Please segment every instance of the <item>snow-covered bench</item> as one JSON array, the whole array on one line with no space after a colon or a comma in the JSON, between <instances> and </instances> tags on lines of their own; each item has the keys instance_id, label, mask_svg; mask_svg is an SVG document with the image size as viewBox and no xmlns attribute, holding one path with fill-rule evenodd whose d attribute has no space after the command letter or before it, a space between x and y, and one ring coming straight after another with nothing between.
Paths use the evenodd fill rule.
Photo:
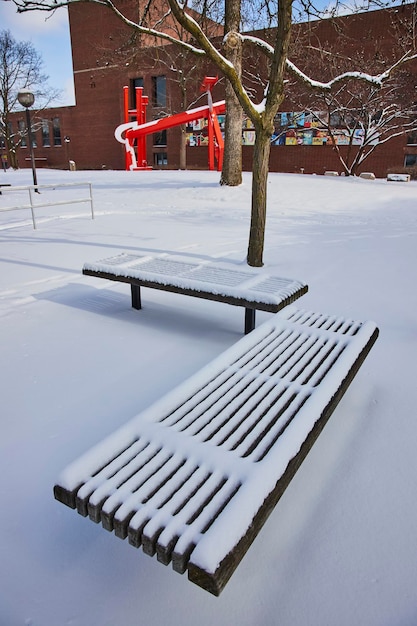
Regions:
<instances>
[{"instance_id":1,"label":"snow-covered bench","mask_svg":"<svg viewBox=\"0 0 417 626\"><path fill-rule=\"evenodd\" d=\"M233 305L245 307L245 333L250 332L255 326L255 310L269 311L275 313L294 301L309 290L307 285L302 282L269 274L264 268L252 268L246 265L242 269L229 263L165 254L151 256L147 255L121 254L93 263L84 263L83 274L131 284L132 308L141 309L141 286L222 302Z\"/></svg>"},{"instance_id":2,"label":"snow-covered bench","mask_svg":"<svg viewBox=\"0 0 417 626\"><path fill-rule=\"evenodd\" d=\"M387 176L387 181L402 182L410 182L411 178L411 174L403 174L389 173Z\"/></svg>"},{"instance_id":3,"label":"snow-covered bench","mask_svg":"<svg viewBox=\"0 0 417 626\"><path fill-rule=\"evenodd\" d=\"M55 498L124 539L165 564L172 562L175 571L188 574L189 580L218 596L258 533L329 418L377 338L378 330L373 322L360 323L347 319L298 310L293 304L244 337L203 369L88 452L64 471L54 489Z\"/></svg>"}]
</instances>

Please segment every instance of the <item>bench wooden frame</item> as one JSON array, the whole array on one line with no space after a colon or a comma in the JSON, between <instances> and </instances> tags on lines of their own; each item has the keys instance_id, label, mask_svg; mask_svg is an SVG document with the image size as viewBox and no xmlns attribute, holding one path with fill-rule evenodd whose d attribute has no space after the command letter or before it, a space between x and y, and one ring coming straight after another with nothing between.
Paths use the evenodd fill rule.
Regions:
<instances>
[{"instance_id":1,"label":"bench wooden frame","mask_svg":"<svg viewBox=\"0 0 417 626\"><path fill-rule=\"evenodd\" d=\"M132 307L138 310L142 309L141 286L225 303L245 308L245 335L255 328L255 311L260 310L275 313L294 301L308 291L307 285L299 281L280 277L269 274L263 269L246 267L242 270L232 264L216 263L210 261L164 254L149 256L143 256L128 254L121 254L98 262L85 264L82 271L86 275L131 284Z\"/></svg>"},{"instance_id":2,"label":"bench wooden frame","mask_svg":"<svg viewBox=\"0 0 417 626\"><path fill-rule=\"evenodd\" d=\"M55 498L128 541L166 565L171 562L175 572L187 573L190 580L215 595L219 595L283 493L357 372L378 336L378 329L373 322L362 323L343 318L302 311L291 305L239 341L202 370L84 455L65 470L54 488Z\"/></svg>"}]
</instances>

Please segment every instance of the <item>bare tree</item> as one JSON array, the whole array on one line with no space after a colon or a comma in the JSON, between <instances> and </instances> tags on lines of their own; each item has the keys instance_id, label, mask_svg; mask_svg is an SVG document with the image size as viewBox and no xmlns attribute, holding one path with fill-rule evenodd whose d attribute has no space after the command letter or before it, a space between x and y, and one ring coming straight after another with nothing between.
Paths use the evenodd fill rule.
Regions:
<instances>
[{"instance_id":1,"label":"bare tree","mask_svg":"<svg viewBox=\"0 0 417 626\"><path fill-rule=\"evenodd\" d=\"M20 89L30 89L35 95L38 109L45 107L51 100L59 95L59 91L48 88L47 84L48 76L42 73L42 67L43 63L41 57L30 42L17 42L8 30L2 30L0 34L0 135L3 137L10 165L14 168L18 167L16 148L21 144L22 140L27 133L27 129L23 128L13 129L10 120L10 114L19 107L17 96Z\"/></svg>"},{"instance_id":2,"label":"bare tree","mask_svg":"<svg viewBox=\"0 0 417 626\"><path fill-rule=\"evenodd\" d=\"M229 81L244 112L251 121L256 132L252 173L252 194L251 223L247 259L248 264L254 266L263 266L263 256L266 214L268 169L270 150L270 140L274 130L274 121L276 113L284 98L286 79L289 73L294 76L309 89L329 92L335 86L353 79L381 87L389 78L394 70L406 61L417 56L409 52L389 68L374 76L366 72L348 71L338 75L325 82L314 80L289 60L289 50L293 17L293 0L261 0L256 4L259 15L263 14L267 22L275 25L270 41L235 31L228 32L223 43L228 46L228 40L240 41L243 46L249 46L263 55L267 69L267 77L266 88L259 101L254 101L242 81L239 71L216 44L212 42L194 18L190 9L189 2L176 0L154 0L154 6L159 8L159 13L177 21L190 35L190 40L180 42L170 33L168 28L161 28L159 23L152 28L144 26L128 17L110 0L86 0L109 8L126 24L148 36L153 36L174 42L193 51L195 55L207 57ZM13 0L20 11L37 10L51 11L79 0ZM309 13L318 12L314 7L313 0L303 0L301 8ZM149 0L146 5L151 5L153 0ZM369 8L371 0L367 2Z\"/></svg>"},{"instance_id":3,"label":"bare tree","mask_svg":"<svg viewBox=\"0 0 417 626\"><path fill-rule=\"evenodd\" d=\"M415 93L415 76L401 62L396 64L391 41L396 41L396 54L402 51L407 56L409 50L415 50L415 16L413 11L403 15L393 14L391 25L382 42L378 37L359 47L337 23L326 25L337 31L337 45L321 44L322 39L315 29L304 29L293 44L292 57L303 70L309 74L314 70L323 77L337 76L348 71L356 70L359 74L364 65L376 76L389 67L393 68L391 74L382 84L358 80L355 76L334 84L329 88L305 89L300 89L300 83L295 79L287 88L288 101L294 106L292 110L302 112L299 119L309 119L316 128L315 132L324 138L325 142L332 145L338 157L345 175L354 175L367 158L381 146L394 138L417 130L417 104ZM289 130L281 126L280 134Z\"/></svg>"},{"instance_id":4,"label":"bare tree","mask_svg":"<svg viewBox=\"0 0 417 626\"><path fill-rule=\"evenodd\" d=\"M334 93L316 98L314 103L310 103L308 108L311 118L317 122L319 128L324 129L327 134L327 141L331 143L339 159L344 174L348 176L356 174L363 163L377 149L394 138L417 130L417 107L415 103L411 102L403 107L398 93L399 89L398 83L378 89L370 87L359 91L355 89L351 90L346 84Z\"/></svg>"}]
</instances>

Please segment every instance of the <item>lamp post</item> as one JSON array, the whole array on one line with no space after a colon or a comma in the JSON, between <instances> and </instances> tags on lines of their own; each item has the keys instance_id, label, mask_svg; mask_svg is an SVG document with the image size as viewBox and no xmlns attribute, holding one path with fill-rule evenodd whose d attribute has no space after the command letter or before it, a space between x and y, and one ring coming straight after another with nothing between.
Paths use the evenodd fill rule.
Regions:
<instances>
[{"instance_id":1,"label":"lamp post","mask_svg":"<svg viewBox=\"0 0 417 626\"><path fill-rule=\"evenodd\" d=\"M65 150L65 156L66 160L69 164L69 169L71 169L71 163L68 156L69 155L69 151L70 137L68 136L64 136Z\"/></svg>"},{"instance_id":2,"label":"lamp post","mask_svg":"<svg viewBox=\"0 0 417 626\"><path fill-rule=\"evenodd\" d=\"M17 98L19 102L26 110L26 119L28 138L30 153L32 169L33 178L33 182L36 187L37 183L37 178L33 146L29 108L34 104L35 98L34 94L28 90L22 90L18 92ZM38 188L34 190L38 193Z\"/></svg>"}]
</instances>

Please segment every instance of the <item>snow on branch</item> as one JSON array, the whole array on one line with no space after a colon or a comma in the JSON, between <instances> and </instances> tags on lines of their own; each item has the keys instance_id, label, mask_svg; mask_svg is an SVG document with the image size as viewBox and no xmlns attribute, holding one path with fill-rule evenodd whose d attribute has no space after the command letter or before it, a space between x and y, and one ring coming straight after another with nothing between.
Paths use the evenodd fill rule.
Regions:
<instances>
[{"instance_id":1,"label":"snow on branch","mask_svg":"<svg viewBox=\"0 0 417 626\"><path fill-rule=\"evenodd\" d=\"M307 75L292 62L288 58L286 64L288 70L299 80L314 90L329 91L336 85L352 79L362 81L380 88L393 72L406 62L417 59L417 53L407 52L395 63L381 74L373 75L363 72L355 71L345 72L335 77L327 82L323 82L313 79ZM274 48L264 40L253 36L245 35L241 35L242 42L250 43L259 49L271 59L274 53Z\"/></svg>"},{"instance_id":2,"label":"snow on branch","mask_svg":"<svg viewBox=\"0 0 417 626\"><path fill-rule=\"evenodd\" d=\"M389 79L393 72L406 62L417 59L417 54L413 54L407 53L393 65L382 73L377 75L372 75L364 72L354 71L345 72L339 75L327 82L323 82L317 81L309 77L296 66L291 61L287 60L287 68L293 75L314 90L330 91L335 85L352 79L362 81L379 88L383 86L384 82Z\"/></svg>"},{"instance_id":3,"label":"snow on branch","mask_svg":"<svg viewBox=\"0 0 417 626\"><path fill-rule=\"evenodd\" d=\"M243 34L239 34L243 43L250 43L261 50L265 54L270 57L272 57L274 53L274 48L264 40L257 37Z\"/></svg>"}]
</instances>

